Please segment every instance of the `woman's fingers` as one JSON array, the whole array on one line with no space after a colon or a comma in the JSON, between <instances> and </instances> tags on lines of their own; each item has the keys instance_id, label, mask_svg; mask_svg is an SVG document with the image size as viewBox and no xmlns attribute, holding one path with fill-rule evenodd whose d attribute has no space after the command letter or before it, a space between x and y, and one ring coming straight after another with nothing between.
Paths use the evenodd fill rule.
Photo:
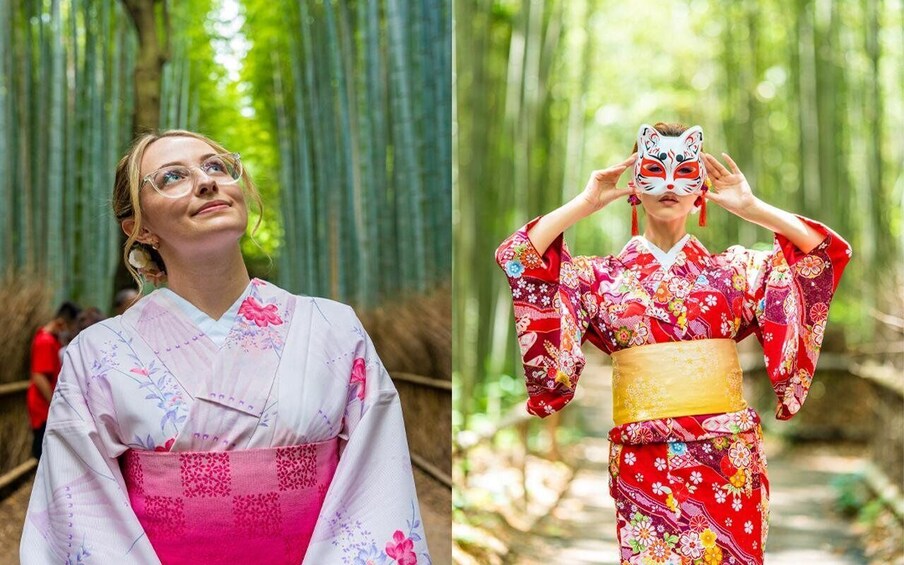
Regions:
<instances>
[{"instance_id":1,"label":"woman's fingers","mask_svg":"<svg viewBox=\"0 0 904 565\"><path fill-rule=\"evenodd\" d=\"M713 165L710 160L710 156L704 153L703 158L704 164L706 168L707 174L714 179L717 178L718 174L715 167Z\"/></svg>"},{"instance_id":2,"label":"woman's fingers","mask_svg":"<svg viewBox=\"0 0 904 565\"><path fill-rule=\"evenodd\" d=\"M704 154L708 170L714 178L718 179L722 176L729 174L729 172L716 158L709 154Z\"/></svg>"},{"instance_id":3,"label":"woman's fingers","mask_svg":"<svg viewBox=\"0 0 904 565\"><path fill-rule=\"evenodd\" d=\"M634 154L624 161L618 164L608 168L607 171L620 174L623 172L635 162L636 158L636 154Z\"/></svg>"},{"instance_id":4,"label":"woman's fingers","mask_svg":"<svg viewBox=\"0 0 904 565\"><path fill-rule=\"evenodd\" d=\"M725 176L730 174L730 172L720 161L710 154L709 156L711 163L715 166L720 176Z\"/></svg>"},{"instance_id":5,"label":"woman's fingers","mask_svg":"<svg viewBox=\"0 0 904 565\"><path fill-rule=\"evenodd\" d=\"M736 173L740 173L740 170L736 163L733 160L727 153L723 152L722 155L724 159L728 162L731 167L733 172Z\"/></svg>"}]
</instances>

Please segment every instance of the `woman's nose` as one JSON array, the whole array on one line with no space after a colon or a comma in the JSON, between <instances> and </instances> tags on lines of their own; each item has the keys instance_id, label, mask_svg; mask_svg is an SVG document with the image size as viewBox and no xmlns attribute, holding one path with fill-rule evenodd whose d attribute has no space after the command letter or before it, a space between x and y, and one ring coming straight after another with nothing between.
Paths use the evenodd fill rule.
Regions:
<instances>
[{"instance_id":1,"label":"woman's nose","mask_svg":"<svg viewBox=\"0 0 904 565\"><path fill-rule=\"evenodd\" d=\"M667 187L667 189L672 190L674 189L674 184L670 184L672 183L666 185Z\"/></svg>"},{"instance_id":2,"label":"woman's nose","mask_svg":"<svg viewBox=\"0 0 904 565\"><path fill-rule=\"evenodd\" d=\"M209 190L212 191L217 191L218 189L216 182L210 175L199 169L195 172L196 176L195 178L196 182L196 190L199 194L203 194Z\"/></svg>"}]
</instances>

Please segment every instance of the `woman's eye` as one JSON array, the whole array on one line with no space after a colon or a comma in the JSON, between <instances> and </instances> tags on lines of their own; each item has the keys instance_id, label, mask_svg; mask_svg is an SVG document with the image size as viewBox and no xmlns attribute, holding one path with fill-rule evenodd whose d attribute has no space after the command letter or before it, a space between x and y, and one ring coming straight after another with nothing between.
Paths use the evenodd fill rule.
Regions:
<instances>
[{"instance_id":1,"label":"woman's eye","mask_svg":"<svg viewBox=\"0 0 904 565\"><path fill-rule=\"evenodd\" d=\"M186 175L180 170L171 170L165 172L161 174L160 178L161 182L164 186L177 182L185 178Z\"/></svg>"},{"instance_id":2,"label":"woman's eye","mask_svg":"<svg viewBox=\"0 0 904 565\"><path fill-rule=\"evenodd\" d=\"M203 168L208 173L213 172L225 172L225 167L222 162L218 161L206 162Z\"/></svg>"},{"instance_id":3,"label":"woman's eye","mask_svg":"<svg viewBox=\"0 0 904 565\"><path fill-rule=\"evenodd\" d=\"M679 169L679 173L684 174L690 174L692 171L692 169L688 167L681 167L683 168Z\"/></svg>"},{"instance_id":4,"label":"woman's eye","mask_svg":"<svg viewBox=\"0 0 904 565\"><path fill-rule=\"evenodd\" d=\"M647 167L650 172L652 172L656 173L661 172L662 169L658 166L654 165Z\"/></svg>"}]
</instances>

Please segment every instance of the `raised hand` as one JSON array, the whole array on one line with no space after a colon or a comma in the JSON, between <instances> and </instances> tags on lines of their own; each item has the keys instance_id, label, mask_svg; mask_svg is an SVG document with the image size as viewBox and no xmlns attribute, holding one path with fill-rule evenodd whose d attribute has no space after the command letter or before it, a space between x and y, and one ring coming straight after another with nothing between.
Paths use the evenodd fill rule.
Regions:
<instances>
[{"instance_id":1,"label":"raised hand","mask_svg":"<svg viewBox=\"0 0 904 565\"><path fill-rule=\"evenodd\" d=\"M629 158L622 162L604 169L593 171L584 190L579 197L586 205L588 213L596 212L618 198L626 196L631 193L633 189L629 187L620 188L615 185L625 170L632 166L638 156L635 152Z\"/></svg>"},{"instance_id":2,"label":"raised hand","mask_svg":"<svg viewBox=\"0 0 904 565\"><path fill-rule=\"evenodd\" d=\"M711 154L704 153L703 157L706 165L708 176L712 183L712 187L705 196L708 200L717 204L737 215L744 217L744 211L755 204L758 199L753 193L751 188L744 175L729 155L723 152L722 156L730 164L731 172Z\"/></svg>"}]
</instances>

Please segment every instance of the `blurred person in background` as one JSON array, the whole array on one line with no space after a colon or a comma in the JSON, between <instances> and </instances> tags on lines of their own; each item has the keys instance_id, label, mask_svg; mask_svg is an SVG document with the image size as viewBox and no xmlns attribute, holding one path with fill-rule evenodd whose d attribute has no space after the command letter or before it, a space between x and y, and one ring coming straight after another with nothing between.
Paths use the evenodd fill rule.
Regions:
<instances>
[{"instance_id":1,"label":"blurred person in background","mask_svg":"<svg viewBox=\"0 0 904 565\"><path fill-rule=\"evenodd\" d=\"M71 339L76 331L77 325L76 321L80 311L77 305L67 301L60 305L53 320L38 328L32 341L30 359L30 381L26 394L26 400L30 423L33 433L32 454L36 459L40 459L50 403L61 368L61 350Z\"/></svg>"},{"instance_id":2,"label":"blurred person in background","mask_svg":"<svg viewBox=\"0 0 904 565\"><path fill-rule=\"evenodd\" d=\"M114 299L112 315L116 316L121 314L135 302L139 297L137 290L130 288L124 289L117 292Z\"/></svg>"},{"instance_id":3,"label":"blurred person in background","mask_svg":"<svg viewBox=\"0 0 904 565\"><path fill-rule=\"evenodd\" d=\"M94 324L107 318L99 308L91 306L92 307L87 307L80 312L76 320L76 333L71 337L75 338L80 332Z\"/></svg>"}]
</instances>

